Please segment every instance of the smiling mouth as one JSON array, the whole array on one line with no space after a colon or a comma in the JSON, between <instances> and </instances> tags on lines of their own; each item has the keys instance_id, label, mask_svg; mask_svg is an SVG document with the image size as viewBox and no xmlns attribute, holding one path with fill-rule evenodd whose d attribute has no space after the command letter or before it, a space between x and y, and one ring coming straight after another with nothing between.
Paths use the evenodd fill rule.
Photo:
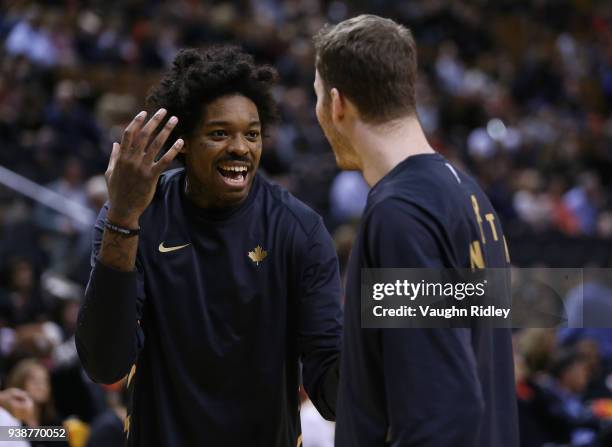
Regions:
<instances>
[{"instance_id":1,"label":"smiling mouth","mask_svg":"<svg viewBox=\"0 0 612 447\"><path fill-rule=\"evenodd\" d=\"M244 165L228 164L220 164L217 168L217 170L226 182L230 185L237 186L242 186L246 183L246 179L249 171L248 167Z\"/></svg>"}]
</instances>

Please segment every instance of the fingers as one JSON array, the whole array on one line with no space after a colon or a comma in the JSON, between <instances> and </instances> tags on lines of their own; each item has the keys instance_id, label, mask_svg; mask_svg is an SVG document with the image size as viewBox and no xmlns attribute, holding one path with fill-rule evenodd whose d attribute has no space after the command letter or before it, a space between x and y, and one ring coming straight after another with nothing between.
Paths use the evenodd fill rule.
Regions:
<instances>
[{"instance_id":1,"label":"fingers","mask_svg":"<svg viewBox=\"0 0 612 447\"><path fill-rule=\"evenodd\" d=\"M120 146L118 143L114 142L112 147L112 151L110 157L108 168L109 171L112 171L114 168L118 159L120 150Z\"/></svg>"},{"instance_id":2,"label":"fingers","mask_svg":"<svg viewBox=\"0 0 612 447\"><path fill-rule=\"evenodd\" d=\"M10 397L19 400L27 400L29 396L27 392L23 390L16 388L11 388L9 389L8 389Z\"/></svg>"},{"instance_id":3,"label":"fingers","mask_svg":"<svg viewBox=\"0 0 612 447\"><path fill-rule=\"evenodd\" d=\"M13 397L27 397L28 393L25 391L19 388L7 388L5 391L8 396Z\"/></svg>"},{"instance_id":4,"label":"fingers","mask_svg":"<svg viewBox=\"0 0 612 447\"><path fill-rule=\"evenodd\" d=\"M174 129L178 122L178 117L172 116L166 123L148 148L145 154L145 161L151 163L159 152Z\"/></svg>"},{"instance_id":5,"label":"fingers","mask_svg":"<svg viewBox=\"0 0 612 447\"><path fill-rule=\"evenodd\" d=\"M178 123L178 118L173 116L169 119L152 141L151 138L168 112L163 108L158 110L148 122L144 125L146 114L144 111L138 114L125 130L120 145L114 143L107 172L111 173L122 154L126 154L130 158L137 153L143 155L143 161L150 166L172 132ZM169 165L180 151L184 144L183 140L179 139L175 143L159 161L153 165L154 169L159 172Z\"/></svg>"},{"instance_id":6,"label":"fingers","mask_svg":"<svg viewBox=\"0 0 612 447\"><path fill-rule=\"evenodd\" d=\"M5 403L13 407L19 405L26 405L29 401L30 397L29 397L28 393L23 390L15 388L10 388L6 390L5 389L3 397Z\"/></svg>"},{"instance_id":7,"label":"fingers","mask_svg":"<svg viewBox=\"0 0 612 447\"><path fill-rule=\"evenodd\" d=\"M134 140L135 136L140 130L144 122L145 118L147 114L145 111L141 111L130 123L124 131L122 136L121 147L125 152L130 149Z\"/></svg>"},{"instance_id":8,"label":"fingers","mask_svg":"<svg viewBox=\"0 0 612 447\"><path fill-rule=\"evenodd\" d=\"M178 154L184 145L184 141L182 139L178 139L173 145L162 157L158 162L154 164L154 169L158 175L160 173L166 168L167 168Z\"/></svg>"},{"instance_id":9,"label":"fingers","mask_svg":"<svg viewBox=\"0 0 612 447\"><path fill-rule=\"evenodd\" d=\"M120 147L119 143L114 142L113 145L108 166L106 171L104 175L108 185L111 175L115 168L117 161L120 156Z\"/></svg>"},{"instance_id":10,"label":"fingers","mask_svg":"<svg viewBox=\"0 0 612 447\"><path fill-rule=\"evenodd\" d=\"M29 419L33 416L34 412L34 403L32 399L28 394L19 400L13 399L11 407L11 412L14 417L23 421Z\"/></svg>"},{"instance_id":11,"label":"fingers","mask_svg":"<svg viewBox=\"0 0 612 447\"><path fill-rule=\"evenodd\" d=\"M158 127L167 113L166 109L160 108L140 131L137 135L133 143L133 148L140 152L145 151L149 143L154 132Z\"/></svg>"}]
</instances>

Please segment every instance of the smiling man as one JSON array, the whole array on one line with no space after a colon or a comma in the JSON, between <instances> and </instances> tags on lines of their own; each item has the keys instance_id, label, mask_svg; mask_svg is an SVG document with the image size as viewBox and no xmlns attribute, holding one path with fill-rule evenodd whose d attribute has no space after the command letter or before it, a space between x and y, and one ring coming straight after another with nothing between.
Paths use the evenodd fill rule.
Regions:
<instances>
[{"instance_id":1,"label":"smiling man","mask_svg":"<svg viewBox=\"0 0 612 447\"><path fill-rule=\"evenodd\" d=\"M77 348L86 371L97 382L112 383L127 375L133 401L126 425L129 446L236 446L295 447L301 440L298 417L298 387L301 381L323 417L334 419L341 323L338 265L333 244L319 216L280 187L271 183L257 173L262 149L262 133L275 117L275 107L270 91L277 73L269 66L256 66L250 56L233 47L221 47L205 51L185 50L178 55L168 76L152 91L148 103L159 109L147 123L145 111L138 114L125 130L121 144L114 144L107 174L109 200L97 220L91 275L79 320ZM161 173L177 155L186 168ZM173 144L157 162L156 156L167 140Z\"/></svg>"}]
</instances>

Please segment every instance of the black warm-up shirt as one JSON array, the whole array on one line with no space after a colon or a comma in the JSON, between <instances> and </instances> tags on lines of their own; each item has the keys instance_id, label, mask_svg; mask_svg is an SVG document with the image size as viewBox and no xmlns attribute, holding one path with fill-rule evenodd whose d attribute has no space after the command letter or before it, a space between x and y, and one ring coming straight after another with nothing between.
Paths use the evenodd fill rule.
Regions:
<instances>
[{"instance_id":1,"label":"black warm-up shirt","mask_svg":"<svg viewBox=\"0 0 612 447\"><path fill-rule=\"evenodd\" d=\"M461 269L490 267L505 268L510 263L500 222L486 196L471 178L455 169L439 154L425 154L410 157L401 162L372 188L349 264L345 310L345 326L337 412L336 447L518 447L517 416L510 329L480 328L477 321L471 328L402 329L361 329L360 278L361 268L396 268Z\"/></svg>"},{"instance_id":2,"label":"black warm-up shirt","mask_svg":"<svg viewBox=\"0 0 612 447\"><path fill-rule=\"evenodd\" d=\"M225 446L296 447L300 436L298 389L301 382L324 418L334 419L337 388L341 324L339 268L333 243L319 216L285 190L257 175L247 198L238 208L227 210L199 209L183 195L185 171L181 168L161 175L153 201L140 218L141 231L135 272L121 272L104 265L97 258L103 234L107 206L101 211L96 225L91 274L79 320L76 339L79 356L87 373L97 382L112 383L127 375L133 398L128 421L128 444L132 446Z\"/></svg>"}]
</instances>

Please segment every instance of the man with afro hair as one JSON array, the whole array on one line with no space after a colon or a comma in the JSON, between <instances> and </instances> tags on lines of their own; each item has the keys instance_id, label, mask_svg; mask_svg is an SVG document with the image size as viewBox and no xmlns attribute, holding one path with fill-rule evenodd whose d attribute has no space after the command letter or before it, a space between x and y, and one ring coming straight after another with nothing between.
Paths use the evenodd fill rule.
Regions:
<instances>
[{"instance_id":1,"label":"man with afro hair","mask_svg":"<svg viewBox=\"0 0 612 447\"><path fill-rule=\"evenodd\" d=\"M147 111L140 112L124 131L121 143L114 143L106 176L110 196L96 223L91 274L79 320L76 341L80 359L93 381L111 384L126 376L132 399L126 429L130 446L238 446L293 447L301 445L297 390L301 382L322 415L331 420L335 414L341 322L339 266L332 241L319 216L285 190L257 174L262 148L262 134L277 117L271 90L277 76L273 67L256 65L251 56L234 47L223 46L202 51L192 49L180 51L168 75L150 92L148 103L155 112L147 122ZM166 171L173 159L178 157L185 167Z\"/></svg>"}]
</instances>

